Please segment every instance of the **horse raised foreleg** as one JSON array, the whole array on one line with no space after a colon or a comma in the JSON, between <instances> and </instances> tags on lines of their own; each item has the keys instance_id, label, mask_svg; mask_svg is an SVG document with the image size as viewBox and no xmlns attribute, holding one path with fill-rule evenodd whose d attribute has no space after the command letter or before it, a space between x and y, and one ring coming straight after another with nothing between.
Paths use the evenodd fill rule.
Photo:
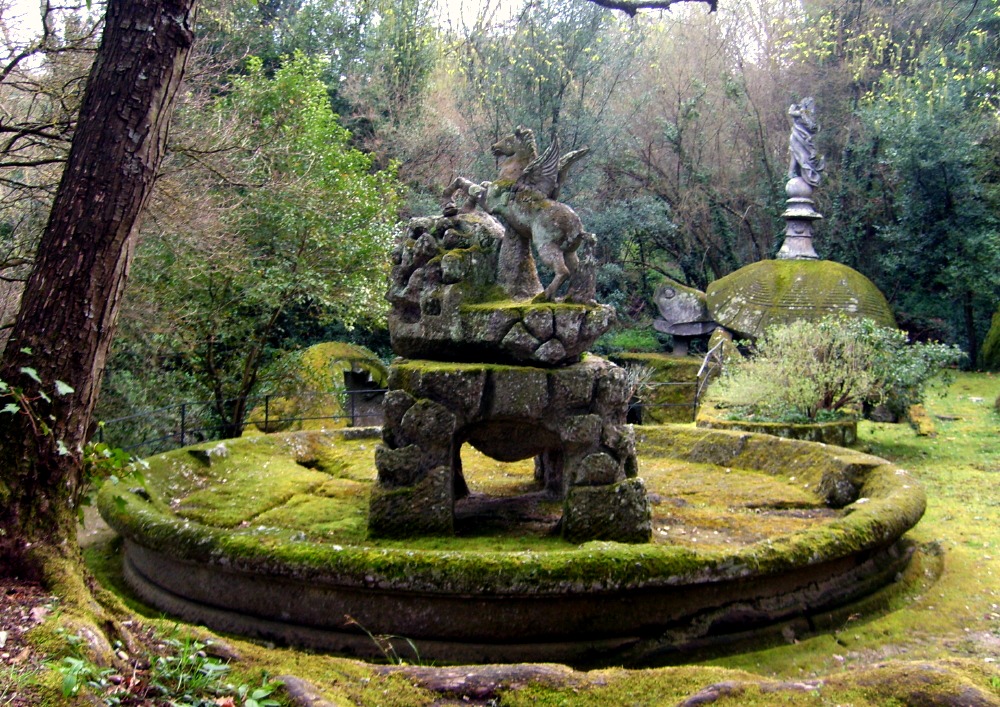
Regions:
<instances>
[{"instance_id":1,"label":"horse raised foreleg","mask_svg":"<svg viewBox=\"0 0 1000 707\"><path fill-rule=\"evenodd\" d=\"M453 215L458 212L467 213L475 210L476 206L482 205L480 199L469 191L474 187L480 187L476 183L461 177L456 177L450 185L445 190L443 196L445 200L443 204L443 212L447 215ZM456 208L455 203L454 196L458 192L465 193L466 201L461 209Z\"/></svg>"}]
</instances>

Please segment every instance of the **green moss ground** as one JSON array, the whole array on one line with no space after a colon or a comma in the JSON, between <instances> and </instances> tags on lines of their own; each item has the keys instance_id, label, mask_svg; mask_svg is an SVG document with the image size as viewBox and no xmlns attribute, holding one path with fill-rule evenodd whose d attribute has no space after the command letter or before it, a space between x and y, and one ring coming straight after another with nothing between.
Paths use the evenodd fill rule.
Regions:
<instances>
[{"instance_id":1,"label":"green moss ground","mask_svg":"<svg viewBox=\"0 0 1000 707\"><path fill-rule=\"evenodd\" d=\"M911 571L920 579L885 600L884 611L848 617L824 634L778 646L675 668L594 671L563 681L527 680L515 687L501 688L489 700L498 705L670 705L714 685L728 684L713 705L849 705L970 704L969 690L975 691L980 704L1000 704L1000 534L1000 488L996 483L1000 465L1000 421L991 404L1000 392L1000 376L960 374L946 394L932 393L926 404L937 425L936 437L917 437L908 426L864 423L859 431L861 446L902 466L925 485L928 497L927 514L909 536L922 546ZM299 651L269 648L225 637L248 669L294 675L311 682L332 705L421 705L462 703L461 696L445 699L403 674L389 676L363 663ZM669 484L673 490L657 504L659 518L686 513L689 523L706 509L744 497L741 484L770 484L757 495L769 501L767 508L746 507L732 514L754 516L763 512L811 510L812 499L791 478L745 477L736 485L724 468L704 476L704 483L686 486L674 467L642 458L642 474L653 483ZM302 450L301 485L317 497L348 498L369 478L373 439L349 442L355 454L316 454L321 445ZM524 470L496 463L483 466L477 479L482 491L516 493L524 484ZM92 550L89 560L101 579L120 592L113 546ZM171 480L178 490L194 496L205 488L194 459L187 475ZM313 487L308 472L326 474L327 480ZM703 533L714 536L715 529L707 525ZM478 463L465 456L467 468Z\"/></svg>"},{"instance_id":2,"label":"green moss ground","mask_svg":"<svg viewBox=\"0 0 1000 707\"><path fill-rule=\"evenodd\" d=\"M924 486L929 500L924 518L908 536L924 546L926 573L932 573L935 555L944 563L940 578L919 595L901 595L891 607L896 610L871 620L846 623L836 631L787 646L720 659L712 664L787 678L818 675L855 668L888 658L933 659L966 657L990 667L1000 663L1000 459L1000 419L990 406L1000 391L1000 376L985 374L959 374L947 391L933 391L926 404L938 428L934 437L919 437L906 425L863 422L859 430L859 441L864 450L891 460L913 474Z\"/></svg>"},{"instance_id":3,"label":"green moss ground","mask_svg":"<svg viewBox=\"0 0 1000 707\"><path fill-rule=\"evenodd\" d=\"M342 440L318 432L283 436L256 436L227 444L232 453L204 458L183 450L154 456L144 477L157 509L212 528L256 530L276 539L287 538L348 545L362 543L373 548L457 550L468 552L573 550L575 546L547 532L561 514L560 502L544 502L532 507L532 514L547 516L551 523L515 524L501 532L471 528L460 540L430 537L401 540L366 540L368 494L375 475L373 461L376 439ZM709 464L683 462L654 453L642 459L641 474L653 499L654 544L711 550L743 545L803 530L841 515L825 507L818 497L792 478ZM499 463L466 446L463 450L464 473L473 492L496 497L514 497L536 490L532 459L512 464ZM199 445L199 449L214 449L215 443Z\"/></svg>"}]
</instances>

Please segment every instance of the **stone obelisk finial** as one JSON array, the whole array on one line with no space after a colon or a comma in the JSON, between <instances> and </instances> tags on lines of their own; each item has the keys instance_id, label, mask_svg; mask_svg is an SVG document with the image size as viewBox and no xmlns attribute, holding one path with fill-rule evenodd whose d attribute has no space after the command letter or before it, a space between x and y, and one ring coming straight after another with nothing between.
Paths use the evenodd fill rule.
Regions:
<instances>
[{"instance_id":1,"label":"stone obelisk finial","mask_svg":"<svg viewBox=\"0 0 1000 707\"><path fill-rule=\"evenodd\" d=\"M814 113L814 98L808 97L799 104L793 104L787 112L793 122L789 140L791 154L786 191L787 196L786 209L782 215L786 220L785 240L776 257L780 259L819 259L812 245L813 222L823 218L815 209L811 196L815 187L819 185L825 164L825 158L818 156L813 140L818 128Z\"/></svg>"}]
</instances>

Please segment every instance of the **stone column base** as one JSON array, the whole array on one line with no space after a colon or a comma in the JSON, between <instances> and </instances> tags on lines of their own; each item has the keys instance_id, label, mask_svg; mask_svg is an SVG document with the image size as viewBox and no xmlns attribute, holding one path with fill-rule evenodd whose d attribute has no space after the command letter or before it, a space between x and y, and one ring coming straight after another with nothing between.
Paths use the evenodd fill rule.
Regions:
<instances>
[{"instance_id":1,"label":"stone column base","mask_svg":"<svg viewBox=\"0 0 1000 707\"><path fill-rule=\"evenodd\" d=\"M564 499L562 535L572 542L600 539L633 543L651 539L650 507L643 482L638 477L633 428L624 422L630 393L624 370L601 358L589 356L576 365L549 369L513 365L448 363L429 361L400 361L392 366L384 407L383 442L376 451L378 480L370 501L369 532L372 536L399 537L453 533L454 500L468 493L461 469L460 449L466 442L493 459L506 462L538 457L539 486Z\"/></svg>"}]
</instances>

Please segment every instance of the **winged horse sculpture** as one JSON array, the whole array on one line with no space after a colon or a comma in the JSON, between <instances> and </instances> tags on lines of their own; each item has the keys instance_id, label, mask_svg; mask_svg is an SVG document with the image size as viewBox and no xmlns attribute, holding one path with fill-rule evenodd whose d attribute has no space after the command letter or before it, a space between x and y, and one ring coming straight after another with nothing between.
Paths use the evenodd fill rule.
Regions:
<instances>
[{"instance_id":1,"label":"winged horse sculpture","mask_svg":"<svg viewBox=\"0 0 1000 707\"><path fill-rule=\"evenodd\" d=\"M533 132L519 126L511 134L495 143L491 149L492 154L500 159L498 177L492 182L476 183L461 177L456 178L445 191L444 214L473 210L478 206L490 214L501 218L513 233L534 243L540 259L554 271L554 279L535 301L554 301L561 286L569 279L570 284L566 299L576 302L592 303L593 295L586 287L573 287L581 263L576 251L585 240L595 237L584 230L581 220L569 206L557 200L560 188L570 166L589 151L585 148L559 156L558 138L539 156ZM460 191L469 197L462 209L455 207L454 195Z\"/></svg>"}]
</instances>

